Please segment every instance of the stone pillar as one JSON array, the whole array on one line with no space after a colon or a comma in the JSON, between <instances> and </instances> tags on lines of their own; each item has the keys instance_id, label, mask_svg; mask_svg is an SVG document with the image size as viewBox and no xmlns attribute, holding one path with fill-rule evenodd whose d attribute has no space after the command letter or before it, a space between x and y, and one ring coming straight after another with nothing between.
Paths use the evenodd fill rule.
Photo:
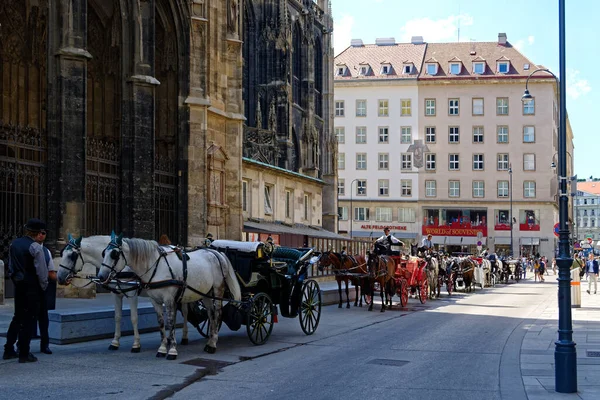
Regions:
<instances>
[{"instance_id":1,"label":"stone pillar","mask_svg":"<svg viewBox=\"0 0 600 400\"><path fill-rule=\"evenodd\" d=\"M133 73L128 80L130 87L130 99L129 116L125 119L127 127L124 131L123 150L123 208L122 218L125 235L148 239L156 239L154 230L155 222L154 185L155 107L155 86L161 83L154 77L155 7L155 0L137 0L137 4L132 7L133 35Z\"/></svg>"},{"instance_id":2,"label":"stone pillar","mask_svg":"<svg viewBox=\"0 0 600 400\"><path fill-rule=\"evenodd\" d=\"M47 244L55 248L67 234L80 235L85 224L86 139L87 132L86 117L87 85L87 62L92 57L87 50L87 0L56 0L56 7L50 7L50 29L48 73L48 160L47 164L48 178L48 211L47 216L48 233ZM89 298L95 297L95 287L91 285L80 291L73 286L62 288L60 295Z\"/></svg>"}]
</instances>

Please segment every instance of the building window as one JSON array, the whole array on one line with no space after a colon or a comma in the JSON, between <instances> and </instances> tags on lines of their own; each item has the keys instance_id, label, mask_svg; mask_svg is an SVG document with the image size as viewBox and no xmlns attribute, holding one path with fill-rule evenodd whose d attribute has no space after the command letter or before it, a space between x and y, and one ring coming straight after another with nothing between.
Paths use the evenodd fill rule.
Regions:
<instances>
[{"instance_id":1,"label":"building window","mask_svg":"<svg viewBox=\"0 0 600 400\"><path fill-rule=\"evenodd\" d=\"M535 171L536 168L535 163L535 154L524 154L523 157L523 170L526 171Z\"/></svg>"},{"instance_id":2,"label":"building window","mask_svg":"<svg viewBox=\"0 0 600 400\"><path fill-rule=\"evenodd\" d=\"M431 63L427 64L426 65L426 71L428 75L432 75L433 76L437 74L437 64Z\"/></svg>"},{"instance_id":3,"label":"building window","mask_svg":"<svg viewBox=\"0 0 600 400\"><path fill-rule=\"evenodd\" d=\"M497 182L497 186L498 196L500 198L508 198L509 196L509 181L502 180Z\"/></svg>"},{"instance_id":4,"label":"building window","mask_svg":"<svg viewBox=\"0 0 600 400\"><path fill-rule=\"evenodd\" d=\"M509 154L502 153L504 154L498 154L497 157L497 170L500 171L508 171L509 167Z\"/></svg>"},{"instance_id":5,"label":"building window","mask_svg":"<svg viewBox=\"0 0 600 400\"><path fill-rule=\"evenodd\" d=\"M242 183L242 211L247 213L250 209L250 194L249 190L250 184L249 186L249 181L243 180Z\"/></svg>"},{"instance_id":6,"label":"building window","mask_svg":"<svg viewBox=\"0 0 600 400\"><path fill-rule=\"evenodd\" d=\"M290 219L292 218L292 201L293 197L292 192L291 190L286 190L285 205L285 218Z\"/></svg>"},{"instance_id":7,"label":"building window","mask_svg":"<svg viewBox=\"0 0 600 400\"><path fill-rule=\"evenodd\" d=\"M524 197L527 198L535 198L536 196L536 185L535 181L525 181L524 184Z\"/></svg>"},{"instance_id":8,"label":"building window","mask_svg":"<svg viewBox=\"0 0 600 400\"><path fill-rule=\"evenodd\" d=\"M404 170L411 170L412 168L412 153L402 153L401 156L401 169Z\"/></svg>"},{"instance_id":9,"label":"building window","mask_svg":"<svg viewBox=\"0 0 600 400\"><path fill-rule=\"evenodd\" d=\"M379 100L378 105L379 103L378 110L378 115L381 117L387 117L389 114L389 109L388 100Z\"/></svg>"},{"instance_id":10,"label":"building window","mask_svg":"<svg viewBox=\"0 0 600 400\"><path fill-rule=\"evenodd\" d=\"M436 128L434 127L426 127L425 130L425 135L426 143L435 143L436 141Z\"/></svg>"},{"instance_id":11,"label":"building window","mask_svg":"<svg viewBox=\"0 0 600 400\"><path fill-rule=\"evenodd\" d=\"M335 116L338 117L343 117L344 115L344 101L335 101Z\"/></svg>"},{"instance_id":12,"label":"building window","mask_svg":"<svg viewBox=\"0 0 600 400\"><path fill-rule=\"evenodd\" d=\"M461 64L459 63L451 63L450 66L450 74L455 75L456 75L460 74L461 70Z\"/></svg>"},{"instance_id":13,"label":"building window","mask_svg":"<svg viewBox=\"0 0 600 400\"><path fill-rule=\"evenodd\" d=\"M378 222L391 222L392 220L392 208L390 207L377 207L376 210L376 219L374 219Z\"/></svg>"},{"instance_id":14,"label":"building window","mask_svg":"<svg viewBox=\"0 0 600 400\"><path fill-rule=\"evenodd\" d=\"M412 64L407 64L403 66L403 70L404 74L410 74L412 71Z\"/></svg>"},{"instance_id":15,"label":"building window","mask_svg":"<svg viewBox=\"0 0 600 400\"><path fill-rule=\"evenodd\" d=\"M425 193L426 197L436 197L437 193L436 182L435 180L426 180L425 183L425 187L426 191Z\"/></svg>"},{"instance_id":16,"label":"building window","mask_svg":"<svg viewBox=\"0 0 600 400\"><path fill-rule=\"evenodd\" d=\"M264 188L264 213L267 215L272 215L273 213L273 186L269 185L265 185Z\"/></svg>"},{"instance_id":17,"label":"building window","mask_svg":"<svg viewBox=\"0 0 600 400\"><path fill-rule=\"evenodd\" d=\"M479 116L484 115L484 99L482 98L473 98L472 101L472 115L475 116Z\"/></svg>"},{"instance_id":18,"label":"building window","mask_svg":"<svg viewBox=\"0 0 600 400\"><path fill-rule=\"evenodd\" d=\"M335 134L337 141L338 144L344 144L345 142L345 128L343 127L336 127L335 130Z\"/></svg>"},{"instance_id":19,"label":"building window","mask_svg":"<svg viewBox=\"0 0 600 400\"><path fill-rule=\"evenodd\" d=\"M338 170L344 170L345 168L345 153L338 153L338 162L337 164Z\"/></svg>"},{"instance_id":20,"label":"building window","mask_svg":"<svg viewBox=\"0 0 600 400\"><path fill-rule=\"evenodd\" d=\"M389 65L383 65L381 69L381 73L382 75L386 75L390 73L390 69L391 70Z\"/></svg>"},{"instance_id":21,"label":"building window","mask_svg":"<svg viewBox=\"0 0 600 400\"><path fill-rule=\"evenodd\" d=\"M484 196L484 181L473 181L473 197L476 198L483 198Z\"/></svg>"},{"instance_id":22,"label":"building window","mask_svg":"<svg viewBox=\"0 0 600 400\"><path fill-rule=\"evenodd\" d=\"M460 169L459 160L459 154L449 154L449 170L458 170Z\"/></svg>"},{"instance_id":23,"label":"building window","mask_svg":"<svg viewBox=\"0 0 600 400\"><path fill-rule=\"evenodd\" d=\"M366 117L367 115L367 101L365 100L356 100L356 117Z\"/></svg>"},{"instance_id":24,"label":"building window","mask_svg":"<svg viewBox=\"0 0 600 400\"><path fill-rule=\"evenodd\" d=\"M473 143L483 143L484 141L484 130L483 126L474 126L473 129Z\"/></svg>"},{"instance_id":25,"label":"building window","mask_svg":"<svg viewBox=\"0 0 600 400\"><path fill-rule=\"evenodd\" d=\"M455 126L451 126L450 128L449 126L449 143L458 143L460 142L459 131L459 127Z\"/></svg>"},{"instance_id":26,"label":"building window","mask_svg":"<svg viewBox=\"0 0 600 400\"><path fill-rule=\"evenodd\" d=\"M452 116L458 116L459 114L459 99L449 99L449 109L448 114Z\"/></svg>"},{"instance_id":27,"label":"building window","mask_svg":"<svg viewBox=\"0 0 600 400\"><path fill-rule=\"evenodd\" d=\"M497 129L497 143L508 143L509 134L508 130L508 126L498 126Z\"/></svg>"},{"instance_id":28,"label":"building window","mask_svg":"<svg viewBox=\"0 0 600 400\"><path fill-rule=\"evenodd\" d=\"M367 168L367 154L365 153L357 153L356 156L356 169L359 170L366 170Z\"/></svg>"},{"instance_id":29,"label":"building window","mask_svg":"<svg viewBox=\"0 0 600 400\"><path fill-rule=\"evenodd\" d=\"M416 220L416 214L414 209L410 208L399 208L398 211L398 222L407 223L414 223Z\"/></svg>"},{"instance_id":30,"label":"building window","mask_svg":"<svg viewBox=\"0 0 600 400\"><path fill-rule=\"evenodd\" d=\"M485 63L481 62L477 62L473 63L473 73L476 74L483 74L485 70Z\"/></svg>"},{"instance_id":31,"label":"building window","mask_svg":"<svg viewBox=\"0 0 600 400\"><path fill-rule=\"evenodd\" d=\"M388 196L389 194L389 180L387 179L382 179L378 180L378 190L379 196Z\"/></svg>"},{"instance_id":32,"label":"building window","mask_svg":"<svg viewBox=\"0 0 600 400\"><path fill-rule=\"evenodd\" d=\"M411 144L412 142L412 138L411 127L401 127L401 144Z\"/></svg>"},{"instance_id":33,"label":"building window","mask_svg":"<svg viewBox=\"0 0 600 400\"><path fill-rule=\"evenodd\" d=\"M367 190L367 181L365 180L357 180L356 191L356 195L359 196L366 196Z\"/></svg>"},{"instance_id":34,"label":"building window","mask_svg":"<svg viewBox=\"0 0 600 400\"><path fill-rule=\"evenodd\" d=\"M534 143L535 141L535 127L533 126L524 126L523 133L523 142L526 143Z\"/></svg>"},{"instance_id":35,"label":"building window","mask_svg":"<svg viewBox=\"0 0 600 400\"><path fill-rule=\"evenodd\" d=\"M340 76L344 76L345 74L345 67L342 66L337 68L337 75Z\"/></svg>"},{"instance_id":36,"label":"building window","mask_svg":"<svg viewBox=\"0 0 600 400\"><path fill-rule=\"evenodd\" d=\"M410 116L411 114L411 100L409 99L402 99L401 102L401 116Z\"/></svg>"},{"instance_id":37,"label":"building window","mask_svg":"<svg viewBox=\"0 0 600 400\"><path fill-rule=\"evenodd\" d=\"M345 194L345 179L340 179L342 178L338 179L338 196L344 196Z\"/></svg>"},{"instance_id":38,"label":"building window","mask_svg":"<svg viewBox=\"0 0 600 400\"><path fill-rule=\"evenodd\" d=\"M425 116L435 116L436 114L436 100L434 99L425 99Z\"/></svg>"},{"instance_id":39,"label":"building window","mask_svg":"<svg viewBox=\"0 0 600 400\"><path fill-rule=\"evenodd\" d=\"M388 170L389 168L389 154L387 153L381 153L378 155L379 161L379 169L382 170Z\"/></svg>"},{"instance_id":40,"label":"building window","mask_svg":"<svg viewBox=\"0 0 600 400\"><path fill-rule=\"evenodd\" d=\"M507 62L499 62L498 65L498 72L501 73L505 74L509 72L509 63Z\"/></svg>"},{"instance_id":41,"label":"building window","mask_svg":"<svg viewBox=\"0 0 600 400\"><path fill-rule=\"evenodd\" d=\"M310 196L306 194L304 196L304 220L309 221L311 216L310 213Z\"/></svg>"},{"instance_id":42,"label":"building window","mask_svg":"<svg viewBox=\"0 0 600 400\"><path fill-rule=\"evenodd\" d=\"M460 197L460 181L451 180L450 182L449 180L449 197Z\"/></svg>"},{"instance_id":43,"label":"building window","mask_svg":"<svg viewBox=\"0 0 600 400\"><path fill-rule=\"evenodd\" d=\"M346 207L338 207L338 216L340 220L348 220L348 208Z\"/></svg>"},{"instance_id":44,"label":"building window","mask_svg":"<svg viewBox=\"0 0 600 400\"><path fill-rule=\"evenodd\" d=\"M426 153L425 156L425 166L426 170L435 170L436 168L436 154L434 153Z\"/></svg>"},{"instance_id":45,"label":"building window","mask_svg":"<svg viewBox=\"0 0 600 400\"><path fill-rule=\"evenodd\" d=\"M356 144L363 144L367 143L367 128L365 127L356 127Z\"/></svg>"},{"instance_id":46,"label":"building window","mask_svg":"<svg viewBox=\"0 0 600 400\"><path fill-rule=\"evenodd\" d=\"M378 140L379 143L388 143L389 139L389 128L387 127L379 127L379 131Z\"/></svg>"},{"instance_id":47,"label":"building window","mask_svg":"<svg viewBox=\"0 0 600 400\"><path fill-rule=\"evenodd\" d=\"M365 221L369 220L369 208L363 207L355 207L354 210L354 220L357 221Z\"/></svg>"},{"instance_id":48,"label":"building window","mask_svg":"<svg viewBox=\"0 0 600 400\"><path fill-rule=\"evenodd\" d=\"M482 154L474 154L473 157L473 170L479 171L484 170L484 155Z\"/></svg>"},{"instance_id":49,"label":"building window","mask_svg":"<svg viewBox=\"0 0 600 400\"><path fill-rule=\"evenodd\" d=\"M523 101L523 115L535 115L535 99L529 99Z\"/></svg>"},{"instance_id":50,"label":"building window","mask_svg":"<svg viewBox=\"0 0 600 400\"><path fill-rule=\"evenodd\" d=\"M370 67L368 66L360 66L359 73L359 75L365 76L369 73Z\"/></svg>"},{"instance_id":51,"label":"building window","mask_svg":"<svg viewBox=\"0 0 600 400\"><path fill-rule=\"evenodd\" d=\"M498 98L496 99L497 107L497 115L508 115L509 111L508 104L508 98L502 97L503 98Z\"/></svg>"},{"instance_id":52,"label":"building window","mask_svg":"<svg viewBox=\"0 0 600 400\"><path fill-rule=\"evenodd\" d=\"M412 180L408 179L402 179L401 182L401 196L405 197L412 196Z\"/></svg>"}]
</instances>

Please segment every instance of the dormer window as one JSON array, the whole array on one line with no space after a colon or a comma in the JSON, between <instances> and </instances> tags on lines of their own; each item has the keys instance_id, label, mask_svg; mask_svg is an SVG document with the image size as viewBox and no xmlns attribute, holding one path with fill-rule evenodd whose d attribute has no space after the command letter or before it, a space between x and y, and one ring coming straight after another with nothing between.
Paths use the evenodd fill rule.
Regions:
<instances>
[{"instance_id":1,"label":"dormer window","mask_svg":"<svg viewBox=\"0 0 600 400\"><path fill-rule=\"evenodd\" d=\"M450 66L450 74L455 75L459 75L461 71L461 64L459 63L451 63Z\"/></svg>"},{"instance_id":2,"label":"dormer window","mask_svg":"<svg viewBox=\"0 0 600 400\"><path fill-rule=\"evenodd\" d=\"M437 74L437 64L433 63L428 63L430 64L426 64L426 69L427 75L431 75L433 76Z\"/></svg>"},{"instance_id":3,"label":"dormer window","mask_svg":"<svg viewBox=\"0 0 600 400\"><path fill-rule=\"evenodd\" d=\"M359 70L359 75L364 76L368 75L369 73L369 65L367 64L363 65L360 65Z\"/></svg>"},{"instance_id":4,"label":"dormer window","mask_svg":"<svg viewBox=\"0 0 600 400\"><path fill-rule=\"evenodd\" d=\"M383 75L387 75L391 73L391 65L387 64L383 64L381 68L381 74Z\"/></svg>"},{"instance_id":5,"label":"dormer window","mask_svg":"<svg viewBox=\"0 0 600 400\"><path fill-rule=\"evenodd\" d=\"M485 70L485 63L483 62L477 62L473 63L473 73L476 74L483 74Z\"/></svg>"},{"instance_id":6,"label":"dormer window","mask_svg":"<svg viewBox=\"0 0 600 400\"><path fill-rule=\"evenodd\" d=\"M339 76L343 76L345 72L345 67L338 67L338 70L337 75Z\"/></svg>"},{"instance_id":7,"label":"dormer window","mask_svg":"<svg viewBox=\"0 0 600 400\"><path fill-rule=\"evenodd\" d=\"M412 69L413 65L411 64L404 64L403 67L403 73L406 74L410 74L412 73Z\"/></svg>"},{"instance_id":8,"label":"dormer window","mask_svg":"<svg viewBox=\"0 0 600 400\"><path fill-rule=\"evenodd\" d=\"M505 61L501 61L503 62L498 62L498 73L502 73L504 74L509 72L509 62Z\"/></svg>"}]
</instances>

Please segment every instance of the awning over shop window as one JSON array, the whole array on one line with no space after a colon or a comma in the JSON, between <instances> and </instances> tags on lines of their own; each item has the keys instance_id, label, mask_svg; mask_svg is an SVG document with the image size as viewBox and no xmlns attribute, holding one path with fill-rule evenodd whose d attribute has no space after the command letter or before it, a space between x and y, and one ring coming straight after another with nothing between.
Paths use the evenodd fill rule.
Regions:
<instances>
[{"instance_id":1,"label":"awning over shop window","mask_svg":"<svg viewBox=\"0 0 600 400\"><path fill-rule=\"evenodd\" d=\"M509 237L495 237L494 240L494 244L497 245L510 245L511 241L511 238Z\"/></svg>"},{"instance_id":2,"label":"awning over shop window","mask_svg":"<svg viewBox=\"0 0 600 400\"><path fill-rule=\"evenodd\" d=\"M349 239L349 237L340 235L320 228L314 228L306 226L294 225L296 226L291 226L270 222L264 222L244 221L244 230L247 232L259 232L277 234L289 234L304 235L314 237L332 239Z\"/></svg>"},{"instance_id":3,"label":"awning over shop window","mask_svg":"<svg viewBox=\"0 0 600 400\"><path fill-rule=\"evenodd\" d=\"M353 237L377 239L383 235L383 232L359 231L352 231ZM393 232L392 235L399 239L413 239L417 237L417 234L412 232Z\"/></svg>"},{"instance_id":4,"label":"awning over shop window","mask_svg":"<svg viewBox=\"0 0 600 400\"><path fill-rule=\"evenodd\" d=\"M525 237L521 237L520 240L520 244L523 245L534 245L538 246L540 242L540 239L537 237L529 237L531 238Z\"/></svg>"},{"instance_id":5,"label":"awning over shop window","mask_svg":"<svg viewBox=\"0 0 600 400\"><path fill-rule=\"evenodd\" d=\"M448 246L449 245L476 245L478 241L482 241L482 245L486 245L486 238L479 239L476 237L470 237L448 236L433 236L431 241L435 244L444 245Z\"/></svg>"}]
</instances>

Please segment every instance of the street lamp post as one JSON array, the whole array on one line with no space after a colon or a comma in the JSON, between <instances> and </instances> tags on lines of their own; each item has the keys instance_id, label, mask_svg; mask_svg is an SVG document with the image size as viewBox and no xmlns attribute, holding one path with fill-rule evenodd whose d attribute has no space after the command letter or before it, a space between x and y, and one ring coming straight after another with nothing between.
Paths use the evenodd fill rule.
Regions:
<instances>
[{"instance_id":1,"label":"street lamp post","mask_svg":"<svg viewBox=\"0 0 600 400\"><path fill-rule=\"evenodd\" d=\"M566 62L565 39L565 0L559 0L559 46L560 80L550 71L546 69L536 69L528 76L523 100L533 99L528 90L528 82L532 75L542 70L551 74L556 80L559 85L559 121L558 144L559 206L559 251L557 259L559 274L558 307L559 305L558 339L555 343L555 391L562 393L577 393L577 365L575 344L572 339L572 323L570 281L570 269L573 260L570 256L569 245L568 215L567 168L566 96Z\"/></svg>"},{"instance_id":2,"label":"street lamp post","mask_svg":"<svg viewBox=\"0 0 600 400\"><path fill-rule=\"evenodd\" d=\"M513 258L513 196L512 173L512 166L513 165L509 164L509 168L508 170L509 176L509 180L510 202L510 210L509 214L510 232L510 247L509 256Z\"/></svg>"}]
</instances>

